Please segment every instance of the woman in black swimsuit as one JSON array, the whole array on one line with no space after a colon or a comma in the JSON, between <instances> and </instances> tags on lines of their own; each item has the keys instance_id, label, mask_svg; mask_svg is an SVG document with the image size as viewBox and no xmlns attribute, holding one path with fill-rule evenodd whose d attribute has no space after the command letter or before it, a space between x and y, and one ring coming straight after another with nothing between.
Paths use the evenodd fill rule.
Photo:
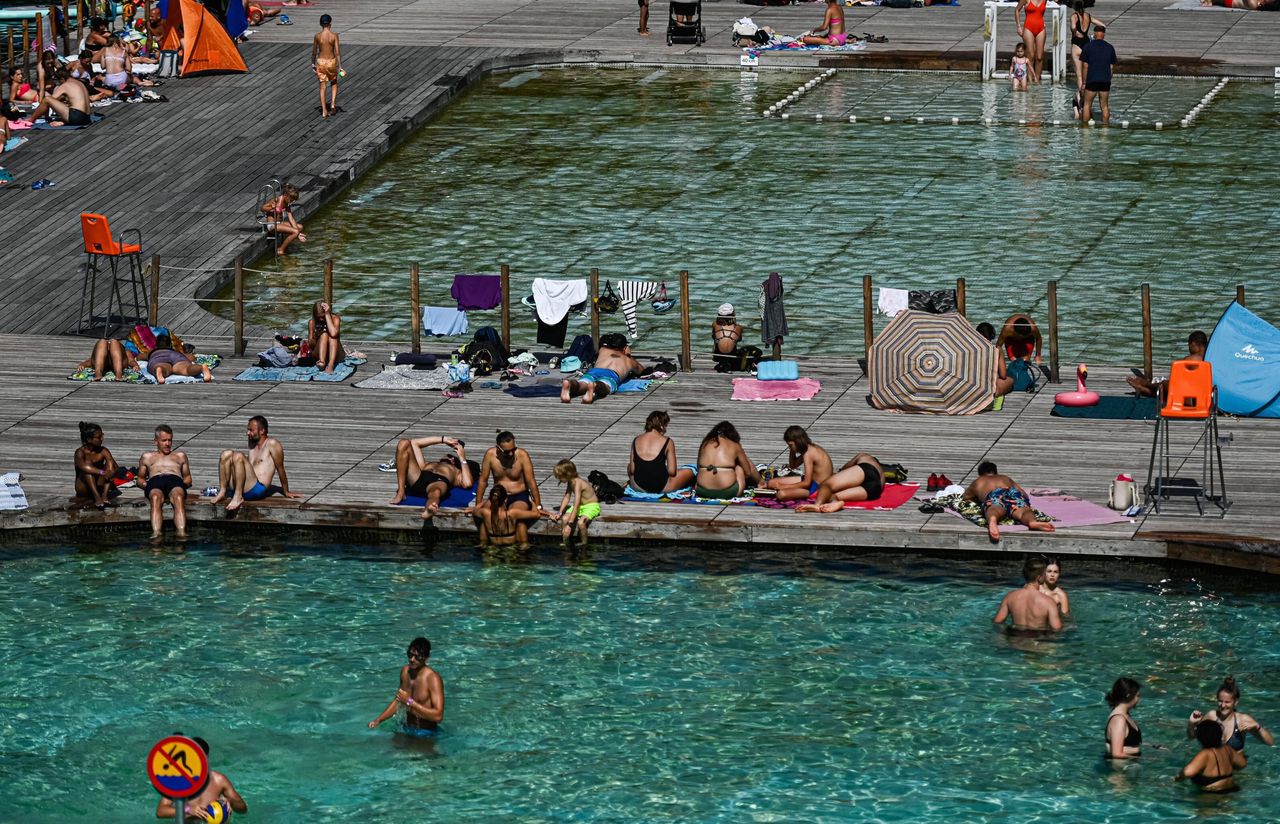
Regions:
<instances>
[{"instance_id":1,"label":"woman in black swimsuit","mask_svg":"<svg viewBox=\"0 0 1280 824\"><path fill-rule=\"evenodd\" d=\"M678 490L692 485L695 473L689 468L677 468L675 443L666 434L670 419L667 412L659 410L649 413L645 423L645 431L633 440L628 470L631 486L640 491L656 494Z\"/></svg>"},{"instance_id":2,"label":"woman in black swimsuit","mask_svg":"<svg viewBox=\"0 0 1280 824\"><path fill-rule=\"evenodd\" d=\"M1105 727L1105 736L1107 747L1105 758L1120 760L1138 758L1141 754L1142 733L1130 715L1131 711L1138 706L1140 699L1140 685L1135 681L1127 677L1118 678L1106 697L1107 704L1112 708Z\"/></svg>"},{"instance_id":3,"label":"woman in black swimsuit","mask_svg":"<svg viewBox=\"0 0 1280 824\"><path fill-rule=\"evenodd\" d=\"M1195 736L1202 748L1177 775L1175 781L1189 780L1204 792L1230 792L1238 789L1233 777L1234 770L1245 767L1246 761L1242 752L1223 742L1224 726L1215 721L1202 721L1195 727Z\"/></svg>"},{"instance_id":4,"label":"woman in black swimsuit","mask_svg":"<svg viewBox=\"0 0 1280 824\"><path fill-rule=\"evenodd\" d=\"M843 510L845 502L875 501L883 494L883 468L878 460L868 453L858 453L839 470L820 484L813 503L803 504L796 508L796 512L816 512L833 513Z\"/></svg>"},{"instance_id":5,"label":"woman in black swimsuit","mask_svg":"<svg viewBox=\"0 0 1280 824\"><path fill-rule=\"evenodd\" d=\"M1090 29L1095 20L1087 10L1084 0L1076 0L1073 4L1073 12L1069 21L1071 40L1071 56L1076 74L1078 89L1083 90L1084 82L1084 75L1082 69L1082 51L1090 39Z\"/></svg>"}]
</instances>

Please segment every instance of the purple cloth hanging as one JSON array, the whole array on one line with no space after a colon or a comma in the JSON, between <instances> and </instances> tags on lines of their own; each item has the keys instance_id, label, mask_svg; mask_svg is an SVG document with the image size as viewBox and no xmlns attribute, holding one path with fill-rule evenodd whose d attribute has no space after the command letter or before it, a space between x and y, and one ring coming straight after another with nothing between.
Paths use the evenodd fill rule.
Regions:
<instances>
[{"instance_id":1,"label":"purple cloth hanging","mask_svg":"<svg viewBox=\"0 0 1280 824\"><path fill-rule=\"evenodd\" d=\"M500 275L456 275L451 288L451 296L457 300L458 309L463 311L492 309L500 304L502 300L501 279Z\"/></svg>"}]
</instances>

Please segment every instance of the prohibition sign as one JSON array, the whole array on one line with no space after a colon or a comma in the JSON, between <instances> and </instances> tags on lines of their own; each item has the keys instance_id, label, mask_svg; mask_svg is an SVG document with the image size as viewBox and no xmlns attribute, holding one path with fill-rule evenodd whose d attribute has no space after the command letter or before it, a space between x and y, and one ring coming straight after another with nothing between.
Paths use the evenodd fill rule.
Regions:
<instances>
[{"instance_id":1,"label":"prohibition sign","mask_svg":"<svg viewBox=\"0 0 1280 824\"><path fill-rule=\"evenodd\" d=\"M171 799L180 800L195 796L203 789L209 778L207 754L192 740L183 736L169 736L155 744L148 755L146 767L148 776L156 790L162 795Z\"/></svg>"}]
</instances>

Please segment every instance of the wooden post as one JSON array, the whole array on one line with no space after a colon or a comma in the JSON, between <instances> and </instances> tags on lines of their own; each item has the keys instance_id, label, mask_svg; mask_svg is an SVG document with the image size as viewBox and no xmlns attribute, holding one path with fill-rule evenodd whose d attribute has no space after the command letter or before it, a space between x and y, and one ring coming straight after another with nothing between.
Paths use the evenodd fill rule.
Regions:
<instances>
[{"instance_id":1,"label":"wooden post","mask_svg":"<svg viewBox=\"0 0 1280 824\"><path fill-rule=\"evenodd\" d=\"M412 352L416 354L420 352L421 344L421 319L420 296L420 277L419 264L415 262L411 264L410 281L411 325L411 334Z\"/></svg>"},{"instance_id":2,"label":"wooden post","mask_svg":"<svg viewBox=\"0 0 1280 824\"><path fill-rule=\"evenodd\" d=\"M501 330L503 342L507 349L511 350L511 313L510 290L510 268L508 264L502 264L500 268L500 283L502 296L501 311Z\"/></svg>"},{"instance_id":3,"label":"wooden post","mask_svg":"<svg viewBox=\"0 0 1280 824\"><path fill-rule=\"evenodd\" d=\"M1246 306L1245 295L1245 288L1243 284L1238 284L1236 288L1236 302L1242 306Z\"/></svg>"},{"instance_id":4,"label":"wooden post","mask_svg":"<svg viewBox=\"0 0 1280 824\"><path fill-rule=\"evenodd\" d=\"M324 263L324 274L323 297L324 301L332 308L333 304L333 258L327 258Z\"/></svg>"},{"instance_id":5,"label":"wooden post","mask_svg":"<svg viewBox=\"0 0 1280 824\"><path fill-rule=\"evenodd\" d=\"M956 303L958 313L962 316L966 316L966 283L965 278L960 277L956 279Z\"/></svg>"},{"instance_id":6,"label":"wooden post","mask_svg":"<svg viewBox=\"0 0 1280 824\"><path fill-rule=\"evenodd\" d=\"M36 51L38 55L42 55L43 51L43 13L37 12L35 16L35 37Z\"/></svg>"},{"instance_id":7,"label":"wooden post","mask_svg":"<svg viewBox=\"0 0 1280 824\"><path fill-rule=\"evenodd\" d=\"M28 82L30 79L30 67L29 63L30 49L29 21L24 18L22 22L22 41L23 63L23 69L28 75ZM43 95L43 90L40 90L40 94Z\"/></svg>"},{"instance_id":8,"label":"wooden post","mask_svg":"<svg viewBox=\"0 0 1280 824\"><path fill-rule=\"evenodd\" d=\"M7 54L6 69L11 72L14 65L14 41L15 33L13 27L6 27L7 35Z\"/></svg>"},{"instance_id":9,"label":"wooden post","mask_svg":"<svg viewBox=\"0 0 1280 824\"><path fill-rule=\"evenodd\" d=\"M62 48L64 54L70 54L70 19L69 15L70 5L69 0L62 0Z\"/></svg>"},{"instance_id":10,"label":"wooden post","mask_svg":"<svg viewBox=\"0 0 1280 824\"><path fill-rule=\"evenodd\" d=\"M234 351L237 356L243 355L245 350L244 327L244 285L243 256L238 256L235 261L234 276Z\"/></svg>"},{"instance_id":11,"label":"wooden post","mask_svg":"<svg viewBox=\"0 0 1280 824\"><path fill-rule=\"evenodd\" d=\"M872 276L863 276L863 309L864 357L869 359L869 350L873 340L872 303Z\"/></svg>"},{"instance_id":12,"label":"wooden post","mask_svg":"<svg viewBox=\"0 0 1280 824\"><path fill-rule=\"evenodd\" d=\"M1143 337L1144 373L1149 381L1153 375L1153 342L1150 291L1149 283L1143 283L1141 289Z\"/></svg>"},{"instance_id":13,"label":"wooden post","mask_svg":"<svg viewBox=\"0 0 1280 824\"><path fill-rule=\"evenodd\" d=\"M1058 320L1057 281L1053 280L1048 283L1049 338L1050 358L1050 380L1055 383L1059 382L1059 337Z\"/></svg>"},{"instance_id":14,"label":"wooden post","mask_svg":"<svg viewBox=\"0 0 1280 824\"><path fill-rule=\"evenodd\" d=\"M591 333L592 339L594 344L598 345L600 333L600 316L597 301L599 294L599 272L598 268L592 268L590 272L590 293L589 297L590 303Z\"/></svg>"},{"instance_id":15,"label":"wooden post","mask_svg":"<svg viewBox=\"0 0 1280 824\"><path fill-rule=\"evenodd\" d=\"M153 327L159 325L160 281L160 256L153 254L151 260L150 287L150 297L148 315L148 324Z\"/></svg>"},{"instance_id":16,"label":"wooden post","mask_svg":"<svg viewBox=\"0 0 1280 824\"><path fill-rule=\"evenodd\" d=\"M682 342L681 365L682 370L686 372L693 372L691 344L691 331L689 293L689 274L687 270L683 270L679 273L680 289L681 321L681 338Z\"/></svg>"},{"instance_id":17,"label":"wooden post","mask_svg":"<svg viewBox=\"0 0 1280 824\"><path fill-rule=\"evenodd\" d=\"M151 0L147 0L144 4L144 23L146 31L146 40L145 44L146 52L148 57L154 57L153 50L153 41L150 20Z\"/></svg>"}]
</instances>

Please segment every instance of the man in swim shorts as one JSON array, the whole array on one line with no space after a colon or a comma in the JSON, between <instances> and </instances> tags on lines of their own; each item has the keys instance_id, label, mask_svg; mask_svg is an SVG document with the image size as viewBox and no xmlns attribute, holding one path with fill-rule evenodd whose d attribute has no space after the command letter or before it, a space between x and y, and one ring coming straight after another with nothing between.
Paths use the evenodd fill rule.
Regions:
<instances>
[{"instance_id":1,"label":"man in swim shorts","mask_svg":"<svg viewBox=\"0 0 1280 824\"><path fill-rule=\"evenodd\" d=\"M963 498L978 503L983 507L988 526L990 540L994 543L1000 542L999 521L1008 517L1023 524L1031 530L1053 532L1056 528L1050 523L1037 521L1026 492L1008 476L999 473L995 464L990 461L983 461L978 468L978 476L963 493Z\"/></svg>"},{"instance_id":2,"label":"man in swim shorts","mask_svg":"<svg viewBox=\"0 0 1280 824\"><path fill-rule=\"evenodd\" d=\"M331 29L332 18L328 13L320 16L321 31L314 36L311 63L319 83L322 118L328 118L331 113L337 111L336 100L340 75L342 71L339 38ZM326 105L326 87L330 90L329 99Z\"/></svg>"},{"instance_id":3,"label":"man in swim shorts","mask_svg":"<svg viewBox=\"0 0 1280 824\"><path fill-rule=\"evenodd\" d=\"M62 122L51 125L89 126L91 122L88 90L84 83L71 77L66 68L59 68L56 73L58 85L53 89L52 93L44 95L40 104L26 119L33 123L52 109Z\"/></svg>"},{"instance_id":4,"label":"man in swim shorts","mask_svg":"<svg viewBox=\"0 0 1280 824\"><path fill-rule=\"evenodd\" d=\"M638 33L642 36L649 36L650 32L648 28L648 24L650 0L637 0L639 9Z\"/></svg>"},{"instance_id":5,"label":"man in swim shorts","mask_svg":"<svg viewBox=\"0 0 1280 824\"><path fill-rule=\"evenodd\" d=\"M246 433L249 449L247 454L228 449L221 453L219 465L219 490L210 503L217 506L230 492L231 498L226 507L228 513L237 510L243 503L261 500L277 492L288 498L303 498L302 494L290 491L284 464L284 450L278 439L268 436L268 420L259 414L251 418L247 424ZM271 483L278 473L280 485L276 486Z\"/></svg>"},{"instance_id":6,"label":"man in swim shorts","mask_svg":"<svg viewBox=\"0 0 1280 824\"><path fill-rule=\"evenodd\" d=\"M490 505L485 492L491 475L495 484L503 486L508 494L506 501L508 508L515 511L543 512L534 469L528 452L516 446L515 437L510 431L502 431L496 437L496 445L487 450L482 460L476 498L477 505L472 517L478 530L484 525L484 509ZM516 523L516 537L519 544L524 545L528 544L528 521L521 519Z\"/></svg>"},{"instance_id":7,"label":"man in swim shorts","mask_svg":"<svg viewBox=\"0 0 1280 824\"><path fill-rule=\"evenodd\" d=\"M1080 116L1082 124L1092 119L1092 108L1095 95L1099 100L1102 124L1108 124L1110 118L1109 97L1112 81L1112 67L1117 63L1117 56L1114 48L1105 41L1105 26L1100 23L1094 23L1094 39L1085 46L1081 54L1081 64L1085 74L1084 95Z\"/></svg>"},{"instance_id":8,"label":"man in swim shorts","mask_svg":"<svg viewBox=\"0 0 1280 824\"><path fill-rule=\"evenodd\" d=\"M221 805L223 809L223 820L229 820L231 811L240 814L246 814L248 810L247 804L224 774L210 769L208 779L203 789L194 797L183 802L187 821L206 820L207 810L214 805ZM156 810L156 817L164 819L176 818L177 812L172 799L161 797ZM211 748L204 739L197 737L191 738L208 755Z\"/></svg>"},{"instance_id":9,"label":"man in swim shorts","mask_svg":"<svg viewBox=\"0 0 1280 824\"><path fill-rule=\"evenodd\" d=\"M1037 631L1062 629L1062 621L1056 601L1040 591L1039 587L1044 581L1046 563L1043 558L1028 558L1024 564L1023 571L1025 582L1024 586L1005 595L993 620L995 624L1002 625L1012 616L1012 629Z\"/></svg>"},{"instance_id":10,"label":"man in swim shorts","mask_svg":"<svg viewBox=\"0 0 1280 824\"><path fill-rule=\"evenodd\" d=\"M469 488L473 481L465 454L463 441L438 435L412 439L400 439L397 444L395 462L397 477L397 492L389 504L398 505L408 496L423 497L425 501L422 518L427 521L438 511L440 502L454 487ZM447 455L435 462L427 462L422 448L433 445L443 445L452 448L455 454Z\"/></svg>"},{"instance_id":11,"label":"man in swim shorts","mask_svg":"<svg viewBox=\"0 0 1280 824\"><path fill-rule=\"evenodd\" d=\"M173 431L167 424L161 424L154 429L155 450L146 452L141 457L138 464L137 482L142 485L149 502L152 531L151 537L154 541L162 536L163 508L166 501L172 506L177 537L186 538L185 494L192 483L188 460L184 452L173 450Z\"/></svg>"},{"instance_id":12,"label":"man in swim shorts","mask_svg":"<svg viewBox=\"0 0 1280 824\"><path fill-rule=\"evenodd\" d=\"M589 404L617 390L619 386L642 371L641 365L630 354L630 347L625 336L620 333L612 333L601 336L599 350L594 366L576 379L566 379L562 382L561 399L562 403L570 403L572 398L581 396L583 404Z\"/></svg>"},{"instance_id":13,"label":"man in swim shorts","mask_svg":"<svg viewBox=\"0 0 1280 824\"><path fill-rule=\"evenodd\" d=\"M431 643L425 636L413 639L407 650L408 663L400 669L399 687L389 706L376 718L368 723L368 728L373 729L396 714L402 705L405 709L405 722L399 731L406 734L424 737L434 736L443 718L445 706L445 692L442 678L428 663L431 652Z\"/></svg>"}]
</instances>

